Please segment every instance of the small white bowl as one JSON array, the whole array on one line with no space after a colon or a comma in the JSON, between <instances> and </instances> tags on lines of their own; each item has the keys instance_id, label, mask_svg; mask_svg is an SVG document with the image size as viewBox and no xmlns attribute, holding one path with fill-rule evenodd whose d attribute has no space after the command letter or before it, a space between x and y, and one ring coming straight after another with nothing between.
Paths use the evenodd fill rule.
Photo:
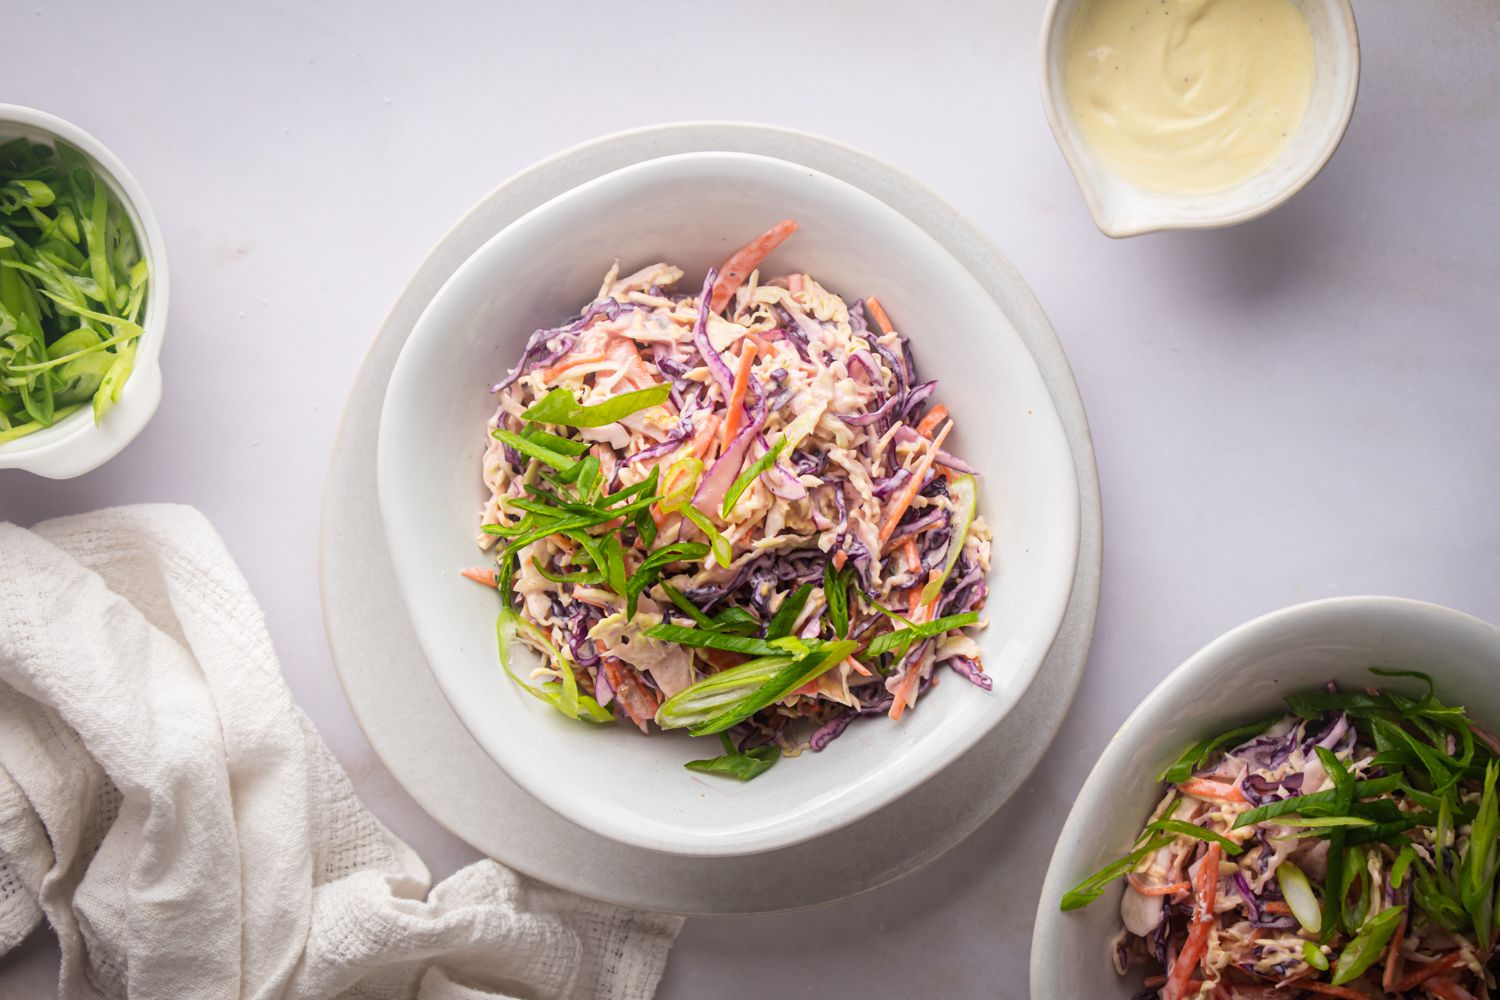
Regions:
<instances>
[{"instance_id":1,"label":"small white bowl","mask_svg":"<svg viewBox=\"0 0 1500 1000\"><path fill-rule=\"evenodd\" d=\"M169 281L165 242L155 216L141 188L121 162L101 142L71 123L32 108L0 104L0 143L23 136L53 146L60 140L82 153L120 201L131 222L150 273L142 326L134 366L117 402L96 427L91 408L86 405L50 427L0 445L0 469L18 468L52 479L70 479L93 470L120 452L140 433L155 412L161 397L160 348L166 327Z\"/></svg>"},{"instance_id":2,"label":"small white bowl","mask_svg":"<svg viewBox=\"0 0 1500 1000\"><path fill-rule=\"evenodd\" d=\"M1121 178L1098 156L1082 132L1071 109L1065 75L1067 41L1073 17L1087 0L1049 0L1043 24L1040 48L1043 104L1051 129L1081 189L1095 223L1105 235L1118 238L1171 229L1217 228L1240 223L1272 211L1307 185L1333 155L1353 114L1359 78L1359 41L1350 0L1291 0L1309 22L1314 46L1315 79L1310 101L1299 129L1279 156L1261 172L1230 188L1209 193L1182 195L1147 190Z\"/></svg>"},{"instance_id":3,"label":"small white bowl","mask_svg":"<svg viewBox=\"0 0 1500 1000\"><path fill-rule=\"evenodd\" d=\"M1330 679L1348 691L1383 682L1404 690L1421 690L1416 680L1381 680L1367 671L1370 666L1416 669L1430 674L1443 701L1464 706L1478 722L1500 726L1500 629L1463 613L1432 604L1392 597L1364 596L1323 600L1281 609L1237 627L1204 647L1162 681L1119 728L1088 777L1058 839L1039 901L1031 951L1031 996L1039 998L1089 997L1093 1000L1127 1000L1140 989L1139 978L1114 974L1108 946L1119 927L1120 882L1083 910L1061 913L1058 902L1066 891L1109 861L1126 853L1162 792L1153 778L1193 742L1286 709L1285 695L1318 690Z\"/></svg>"},{"instance_id":4,"label":"small white bowl","mask_svg":"<svg viewBox=\"0 0 1500 1000\"><path fill-rule=\"evenodd\" d=\"M1033 679L1057 632L1071 587L1078 544L1078 493L1069 446L1040 373L1016 331L976 280L920 228L871 195L837 179L781 160L736 153L695 153L660 158L612 172L563 194L515 221L478 250L434 297L402 351L391 378L380 425L376 481L396 579L438 683L476 741L530 794L578 825L621 842L680 855L741 855L774 850L844 826L897 798L954 759L1003 719ZM876 293L910 341L924 377L940 379L938 395L957 419L950 448L981 471L980 505L995 533L986 630L978 637L995 690L987 694L954 675L897 723L875 718L853 726L825 751L784 761L764 776L745 784L687 772L682 763L718 752L707 740L574 723L517 689L499 669L495 647L496 594L459 577L458 569L486 562L473 541L484 493L479 474L486 422L495 405L485 386L514 365L528 333L579 312L616 256L626 272L662 259L683 266L688 290L741 243L786 216L802 227L767 263L768 273L806 271L851 299Z\"/></svg>"}]
</instances>

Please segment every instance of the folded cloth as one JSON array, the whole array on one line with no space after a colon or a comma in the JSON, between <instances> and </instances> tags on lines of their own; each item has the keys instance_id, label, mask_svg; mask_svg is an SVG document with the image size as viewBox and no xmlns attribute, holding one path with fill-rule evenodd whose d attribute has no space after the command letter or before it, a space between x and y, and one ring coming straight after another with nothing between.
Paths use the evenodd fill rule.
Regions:
<instances>
[{"instance_id":1,"label":"folded cloth","mask_svg":"<svg viewBox=\"0 0 1500 1000\"><path fill-rule=\"evenodd\" d=\"M0 523L0 955L16 945L44 916L58 935L61 953L59 998L424 998L645 998L652 997L680 919L619 909L541 886L489 860L470 865L435 887L419 857L364 810L341 768L289 696L259 610L229 555L207 520L190 508L153 504L48 521L30 530Z\"/></svg>"}]
</instances>

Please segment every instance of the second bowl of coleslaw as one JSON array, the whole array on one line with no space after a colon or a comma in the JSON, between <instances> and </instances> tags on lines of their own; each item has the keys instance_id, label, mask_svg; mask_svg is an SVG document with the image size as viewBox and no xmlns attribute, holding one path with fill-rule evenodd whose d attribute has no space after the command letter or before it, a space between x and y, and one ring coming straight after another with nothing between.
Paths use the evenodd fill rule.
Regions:
<instances>
[{"instance_id":1,"label":"second bowl of coleslaw","mask_svg":"<svg viewBox=\"0 0 1500 1000\"><path fill-rule=\"evenodd\" d=\"M1069 447L1035 362L995 301L924 232L870 194L801 166L748 154L702 153L661 158L608 174L555 198L498 233L450 278L419 321L394 370L381 423L377 483L397 580L439 684L476 740L528 791L572 821L622 842L683 855L732 855L774 850L838 828L901 796L998 725L1035 676L1062 620L1078 550L1078 496Z\"/></svg>"}]
</instances>

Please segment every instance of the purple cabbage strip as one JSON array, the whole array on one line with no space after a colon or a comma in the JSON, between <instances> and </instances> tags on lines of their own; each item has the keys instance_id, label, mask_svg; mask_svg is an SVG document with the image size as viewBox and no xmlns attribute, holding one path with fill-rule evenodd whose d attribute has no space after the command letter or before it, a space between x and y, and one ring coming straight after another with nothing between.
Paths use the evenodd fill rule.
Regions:
<instances>
[{"instance_id":1,"label":"purple cabbage strip","mask_svg":"<svg viewBox=\"0 0 1500 1000\"><path fill-rule=\"evenodd\" d=\"M993 688L993 680L990 676L979 671L976 664L972 659L961 656L953 656L943 661L956 673L983 689L990 692Z\"/></svg>"},{"instance_id":2,"label":"purple cabbage strip","mask_svg":"<svg viewBox=\"0 0 1500 1000\"><path fill-rule=\"evenodd\" d=\"M895 408L899 400L898 396L892 395L884 401L880 407L875 410L860 414L835 414L841 420L848 424L855 426L863 426L875 423L890 415Z\"/></svg>"},{"instance_id":3,"label":"purple cabbage strip","mask_svg":"<svg viewBox=\"0 0 1500 1000\"><path fill-rule=\"evenodd\" d=\"M900 524L892 533L889 540L892 543L945 520L948 516L946 510L934 509L911 521Z\"/></svg>"},{"instance_id":4,"label":"purple cabbage strip","mask_svg":"<svg viewBox=\"0 0 1500 1000\"><path fill-rule=\"evenodd\" d=\"M756 409L744 426L739 429L727 448L715 462L698 486L692 502L701 509L716 511L721 507L727 492L741 471L750 444L759 434L766 420L765 399L757 393ZM752 375L749 382L754 386L755 380Z\"/></svg>"},{"instance_id":5,"label":"purple cabbage strip","mask_svg":"<svg viewBox=\"0 0 1500 1000\"><path fill-rule=\"evenodd\" d=\"M910 481L912 474L907 468L901 468L893 475L884 479L876 480L873 485L873 496L884 499Z\"/></svg>"},{"instance_id":6,"label":"purple cabbage strip","mask_svg":"<svg viewBox=\"0 0 1500 1000\"><path fill-rule=\"evenodd\" d=\"M699 303L698 312L693 331L693 341L713 377L720 388L726 402L731 398L734 378L734 374L713 345L707 331L708 318L710 314L710 301L717 276L717 269L711 267L706 276Z\"/></svg>"},{"instance_id":7,"label":"purple cabbage strip","mask_svg":"<svg viewBox=\"0 0 1500 1000\"><path fill-rule=\"evenodd\" d=\"M863 299L859 299L847 308L851 332L868 340L868 324L865 314L865 305Z\"/></svg>"},{"instance_id":8,"label":"purple cabbage strip","mask_svg":"<svg viewBox=\"0 0 1500 1000\"><path fill-rule=\"evenodd\" d=\"M621 303L611 298L593 302L578 320L557 328L536 330L530 337L515 368L503 379L490 387L490 392L497 393L511 385L523 374L533 368L554 363L571 349L578 335L602 315L607 320L614 320L623 311L634 310L636 306L630 303ZM558 346L549 348L548 343L555 338L561 338Z\"/></svg>"},{"instance_id":9,"label":"purple cabbage strip","mask_svg":"<svg viewBox=\"0 0 1500 1000\"><path fill-rule=\"evenodd\" d=\"M937 383L933 380L913 386L905 395L900 412L900 419L909 419L934 393Z\"/></svg>"},{"instance_id":10,"label":"purple cabbage strip","mask_svg":"<svg viewBox=\"0 0 1500 1000\"><path fill-rule=\"evenodd\" d=\"M1260 910L1255 896L1242 872L1237 871L1234 875L1234 881L1244 902L1252 924L1260 920Z\"/></svg>"}]
</instances>

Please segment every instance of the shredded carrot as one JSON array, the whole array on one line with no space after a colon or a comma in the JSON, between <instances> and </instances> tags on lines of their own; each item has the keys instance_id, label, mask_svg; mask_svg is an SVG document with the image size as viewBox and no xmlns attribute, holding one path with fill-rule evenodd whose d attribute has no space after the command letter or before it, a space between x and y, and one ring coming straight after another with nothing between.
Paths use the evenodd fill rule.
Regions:
<instances>
[{"instance_id":1,"label":"shredded carrot","mask_svg":"<svg viewBox=\"0 0 1500 1000\"><path fill-rule=\"evenodd\" d=\"M1239 789L1232 785L1200 778L1192 778L1177 785L1182 793L1191 797L1221 802L1243 803L1247 801Z\"/></svg>"},{"instance_id":2,"label":"shredded carrot","mask_svg":"<svg viewBox=\"0 0 1500 1000\"><path fill-rule=\"evenodd\" d=\"M745 342L741 354L738 368L733 384L731 396L726 410L721 439L721 449L726 450L739 427L751 369L757 354L757 346L752 342Z\"/></svg>"},{"instance_id":3,"label":"shredded carrot","mask_svg":"<svg viewBox=\"0 0 1500 1000\"><path fill-rule=\"evenodd\" d=\"M798 225L794 220L788 219L778 223L766 232L739 249L726 260L720 270L711 293L710 310L714 313L721 312L729 300L772 250L798 229Z\"/></svg>"},{"instance_id":4,"label":"shredded carrot","mask_svg":"<svg viewBox=\"0 0 1500 1000\"><path fill-rule=\"evenodd\" d=\"M893 327L879 300L872 296L865 300L865 306L883 334L889 334L893 332Z\"/></svg>"},{"instance_id":5,"label":"shredded carrot","mask_svg":"<svg viewBox=\"0 0 1500 1000\"><path fill-rule=\"evenodd\" d=\"M1187 993L1189 983L1200 962L1206 955L1210 931L1215 920L1214 906L1219 876L1219 864L1222 857L1222 846L1211 842L1193 878L1195 901L1188 935L1169 973L1169 977L1162 993L1163 1000L1181 1000Z\"/></svg>"},{"instance_id":6,"label":"shredded carrot","mask_svg":"<svg viewBox=\"0 0 1500 1000\"><path fill-rule=\"evenodd\" d=\"M714 438L714 432L719 419L717 414L710 413L705 417L703 425L699 429L695 436L692 450L693 456L702 459L711 448Z\"/></svg>"},{"instance_id":7,"label":"shredded carrot","mask_svg":"<svg viewBox=\"0 0 1500 1000\"><path fill-rule=\"evenodd\" d=\"M1443 974L1459 966L1462 962L1462 951L1453 951L1430 963L1420 966L1395 983L1394 988L1386 992L1403 993L1412 990L1429 979Z\"/></svg>"},{"instance_id":8,"label":"shredded carrot","mask_svg":"<svg viewBox=\"0 0 1500 1000\"><path fill-rule=\"evenodd\" d=\"M1185 881L1158 885L1152 885L1145 883L1136 873L1130 873L1127 878L1134 891L1147 896L1166 896L1191 889L1191 883Z\"/></svg>"},{"instance_id":9,"label":"shredded carrot","mask_svg":"<svg viewBox=\"0 0 1500 1000\"><path fill-rule=\"evenodd\" d=\"M1448 977L1444 976L1436 976L1423 982L1423 989L1430 994L1444 1000L1476 1000L1473 994Z\"/></svg>"},{"instance_id":10,"label":"shredded carrot","mask_svg":"<svg viewBox=\"0 0 1500 1000\"><path fill-rule=\"evenodd\" d=\"M916 431L924 437L931 438L934 430L948 415L948 411L945 405L939 404L931 409L916 426Z\"/></svg>"},{"instance_id":11,"label":"shredded carrot","mask_svg":"<svg viewBox=\"0 0 1500 1000\"><path fill-rule=\"evenodd\" d=\"M1382 989L1388 993L1395 992L1395 985L1398 979L1401 965L1400 946L1407 927L1407 913L1403 912L1396 930L1391 939L1388 948L1382 976Z\"/></svg>"},{"instance_id":12,"label":"shredded carrot","mask_svg":"<svg viewBox=\"0 0 1500 1000\"><path fill-rule=\"evenodd\" d=\"M911 663L895 694L895 698L888 716L894 721L898 721L904 712L908 698L915 685L921 671L917 663Z\"/></svg>"},{"instance_id":13,"label":"shredded carrot","mask_svg":"<svg viewBox=\"0 0 1500 1000\"><path fill-rule=\"evenodd\" d=\"M477 568L467 568L460 571L461 575L468 579L494 589L498 584L497 574L493 569Z\"/></svg>"},{"instance_id":14,"label":"shredded carrot","mask_svg":"<svg viewBox=\"0 0 1500 1000\"><path fill-rule=\"evenodd\" d=\"M872 672L862 664L858 660L851 656L846 661L850 666L852 670L866 677L872 676Z\"/></svg>"},{"instance_id":15,"label":"shredded carrot","mask_svg":"<svg viewBox=\"0 0 1500 1000\"><path fill-rule=\"evenodd\" d=\"M921 488L925 477L936 457L937 452L953 427L951 422L938 434L928 452L918 463L912 474L911 480L902 490L892 505L879 535L879 540L883 550L902 517Z\"/></svg>"},{"instance_id":16,"label":"shredded carrot","mask_svg":"<svg viewBox=\"0 0 1500 1000\"><path fill-rule=\"evenodd\" d=\"M1281 915L1290 915L1292 912L1289 905L1281 901L1272 900L1261 903L1261 908L1269 913Z\"/></svg>"},{"instance_id":17,"label":"shredded carrot","mask_svg":"<svg viewBox=\"0 0 1500 1000\"><path fill-rule=\"evenodd\" d=\"M901 545L908 572L917 573L921 568L921 560L915 542L914 536L908 536Z\"/></svg>"},{"instance_id":18,"label":"shredded carrot","mask_svg":"<svg viewBox=\"0 0 1500 1000\"><path fill-rule=\"evenodd\" d=\"M836 570L841 570L847 562L847 555L845 551L841 549L836 551L833 557L833 565Z\"/></svg>"},{"instance_id":19,"label":"shredded carrot","mask_svg":"<svg viewBox=\"0 0 1500 1000\"><path fill-rule=\"evenodd\" d=\"M1369 1000L1369 994L1344 987L1331 985L1308 979L1298 979L1285 984L1292 989L1351 1000Z\"/></svg>"},{"instance_id":20,"label":"shredded carrot","mask_svg":"<svg viewBox=\"0 0 1500 1000\"><path fill-rule=\"evenodd\" d=\"M566 356L554 365L541 371L542 381L549 383L553 381L559 376L572 368L587 364L599 363L611 360L607 354L590 354L586 355L574 355Z\"/></svg>"}]
</instances>

